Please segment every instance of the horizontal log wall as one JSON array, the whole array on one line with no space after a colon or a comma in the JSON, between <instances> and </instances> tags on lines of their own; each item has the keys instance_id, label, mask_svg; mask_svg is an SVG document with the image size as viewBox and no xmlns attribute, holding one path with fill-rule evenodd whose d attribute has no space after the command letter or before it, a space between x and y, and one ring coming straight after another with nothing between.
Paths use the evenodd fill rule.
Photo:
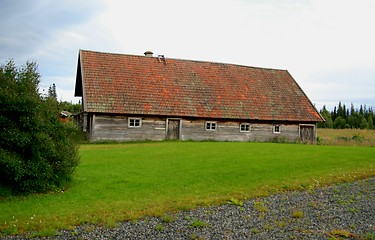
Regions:
<instances>
[{"instance_id":1,"label":"horizontal log wall","mask_svg":"<svg viewBox=\"0 0 375 240\"><path fill-rule=\"evenodd\" d=\"M184 140L193 140L200 141L204 140L227 141L260 141L260 142L277 140L275 141L286 141L293 142L299 139L299 124L279 124L280 128L280 133L274 133L273 130L274 125L265 123L250 123L250 132L240 132L240 126L241 122L229 121L216 121L217 125L217 130L206 130L205 127L206 120L182 120L181 139Z\"/></svg>"},{"instance_id":2,"label":"horizontal log wall","mask_svg":"<svg viewBox=\"0 0 375 240\"><path fill-rule=\"evenodd\" d=\"M274 125L266 123L250 123L250 132L240 132L240 126L241 122L237 121L215 121L217 125L216 130L206 130L205 126L206 120L194 120L181 119L180 140L187 140L201 141L205 140L226 141L260 141L260 142L277 140L278 141L299 141L299 124L279 124L280 128L280 133L274 133L273 130ZM90 141L131 141L154 140L156 141L165 140L167 135L166 124L166 118L150 117L135 117L142 119L142 123L141 127L128 127L128 116L98 115L91 115L91 122Z\"/></svg>"},{"instance_id":3,"label":"horizontal log wall","mask_svg":"<svg viewBox=\"0 0 375 240\"><path fill-rule=\"evenodd\" d=\"M252 135L250 141L258 141L262 142L267 141L279 141L294 142L299 140L299 124L278 124L280 127L280 133L274 133L274 125L270 124L262 124L258 123L256 124L251 124L251 133Z\"/></svg>"},{"instance_id":4,"label":"horizontal log wall","mask_svg":"<svg viewBox=\"0 0 375 240\"><path fill-rule=\"evenodd\" d=\"M91 141L131 141L154 140L159 141L165 139L166 132L165 127L165 120L156 118L142 118L142 123L141 127L128 127L128 117L124 116L116 116L98 115L94 115L93 118L91 137Z\"/></svg>"}]
</instances>

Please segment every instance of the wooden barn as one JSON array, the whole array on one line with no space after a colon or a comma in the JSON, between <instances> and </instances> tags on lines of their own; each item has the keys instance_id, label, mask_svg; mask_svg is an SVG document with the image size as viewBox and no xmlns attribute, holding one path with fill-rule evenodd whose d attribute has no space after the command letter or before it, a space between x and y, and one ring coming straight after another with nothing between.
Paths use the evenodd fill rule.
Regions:
<instances>
[{"instance_id":1,"label":"wooden barn","mask_svg":"<svg viewBox=\"0 0 375 240\"><path fill-rule=\"evenodd\" d=\"M298 141L314 143L316 138L316 123L324 120L303 91L287 70L270 69L220 63L166 58L161 55L155 57L151 51L141 56L108 53L80 50L78 60L75 91L75 96L82 97L82 112L80 116L80 124L90 141L108 141L171 140L180 140L253 141Z\"/></svg>"}]
</instances>

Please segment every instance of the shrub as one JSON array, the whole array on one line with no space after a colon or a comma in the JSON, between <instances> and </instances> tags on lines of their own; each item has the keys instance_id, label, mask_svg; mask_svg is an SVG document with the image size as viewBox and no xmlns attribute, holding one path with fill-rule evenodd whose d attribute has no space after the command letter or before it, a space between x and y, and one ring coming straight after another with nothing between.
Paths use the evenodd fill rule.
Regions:
<instances>
[{"instance_id":1,"label":"shrub","mask_svg":"<svg viewBox=\"0 0 375 240\"><path fill-rule=\"evenodd\" d=\"M239 206L243 206L243 201L233 198L232 198L228 200L228 204L233 205Z\"/></svg>"},{"instance_id":2,"label":"shrub","mask_svg":"<svg viewBox=\"0 0 375 240\"><path fill-rule=\"evenodd\" d=\"M355 141L362 142L363 142L365 138L364 137L364 136L357 133L353 135L351 139Z\"/></svg>"},{"instance_id":3,"label":"shrub","mask_svg":"<svg viewBox=\"0 0 375 240\"><path fill-rule=\"evenodd\" d=\"M292 217L295 218L303 218L304 214L303 211L301 211L297 210L299 211L295 211L292 213Z\"/></svg>"},{"instance_id":4,"label":"shrub","mask_svg":"<svg viewBox=\"0 0 375 240\"><path fill-rule=\"evenodd\" d=\"M156 225L155 228L156 231L162 231L166 228L161 224L160 223Z\"/></svg>"},{"instance_id":5,"label":"shrub","mask_svg":"<svg viewBox=\"0 0 375 240\"><path fill-rule=\"evenodd\" d=\"M288 139L285 137L275 136L277 137L272 138L271 141L273 143L288 143Z\"/></svg>"},{"instance_id":6,"label":"shrub","mask_svg":"<svg viewBox=\"0 0 375 240\"><path fill-rule=\"evenodd\" d=\"M79 161L78 152L78 145L75 139L77 131L73 124L66 124L59 121L57 109L55 109L51 99L41 97L38 92L39 76L36 64L32 62L27 62L26 65L19 69L16 68L12 60L5 65L0 67L0 184L7 186L17 192L43 192L62 187L69 182L72 174Z\"/></svg>"}]
</instances>

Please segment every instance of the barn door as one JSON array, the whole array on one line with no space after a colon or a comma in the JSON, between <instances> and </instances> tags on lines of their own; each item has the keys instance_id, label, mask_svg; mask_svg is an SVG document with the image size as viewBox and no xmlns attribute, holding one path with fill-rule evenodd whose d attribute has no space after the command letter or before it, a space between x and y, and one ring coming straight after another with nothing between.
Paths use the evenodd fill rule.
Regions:
<instances>
[{"instance_id":1,"label":"barn door","mask_svg":"<svg viewBox=\"0 0 375 240\"><path fill-rule=\"evenodd\" d=\"M180 131L180 120L170 119L168 119L167 139L168 140L177 140L179 139Z\"/></svg>"},{"instance_id":2,"label":"barn door","mask_svg":"<svg viewBox=\"0 0 375 240\"><path fill-rule=\"evenodd\" d=\"M315 127L310 125L300 125L300 138L301 142L306 143L314 143L315 141L315 135L314 131Z\"/></svg>"}]
</instances>

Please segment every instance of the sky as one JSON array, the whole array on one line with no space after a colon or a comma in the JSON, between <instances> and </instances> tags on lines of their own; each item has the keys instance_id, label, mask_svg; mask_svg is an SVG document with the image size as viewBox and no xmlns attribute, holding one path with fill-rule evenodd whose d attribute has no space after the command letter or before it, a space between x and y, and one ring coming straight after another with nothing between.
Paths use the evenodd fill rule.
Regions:
<instances>
[{"instance_id":1,"label":"sky","mask_svg":"<svg viewBox=\"0 0 375 240\"><path fill-rule=\"evenodd\" d=\"M146 51L154 51L154 56L163 55L167 58L172 58L229 63L257 67L287 69L319 111L325 104L329 110L340 101L349 106L352 102L358 109L360 104L375 107L375 0L177 0L61 0L57 1L43 0L0 0L0 64L4 64L12 58L18 67L29 61L36 61L41 75L40 92L46 91L55 82L59 100L76 103L80 98L74 97L74 91L79 49L125 54L142 55Z\"/></svg>"}]
</instances>

